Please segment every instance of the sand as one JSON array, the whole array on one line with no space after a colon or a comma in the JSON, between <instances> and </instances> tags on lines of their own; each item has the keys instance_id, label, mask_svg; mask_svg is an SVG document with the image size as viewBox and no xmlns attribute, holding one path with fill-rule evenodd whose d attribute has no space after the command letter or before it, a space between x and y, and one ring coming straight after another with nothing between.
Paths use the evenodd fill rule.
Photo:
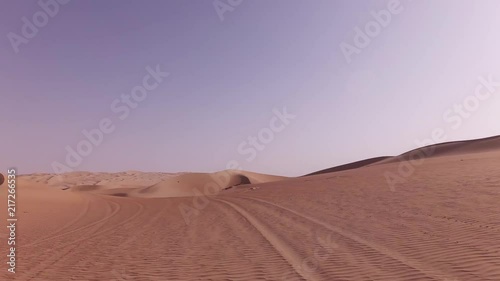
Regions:
<instances>
[{"instance_id":1,"label":"sand","mask_svg":"<svg viewBox=\"0 0 500 281\"><path fill-rule=\"evenodd\" d=\"M52 175L37 174L22 177L18 183L18 263L15 277L4 270L0 273L0 280L300 280L439 280L443 281L500 280L500 153L498 138L455 145L438 146L436 155L431 155L415 165L412 173L403 175L399 173L404 157L363 162L357 167L298 178L286 178L240 171L224 171L212 174L192 173L173 174L130 172L113 174L76 173L57 179ZM394 172L405 180L390 189L384 175ZM0 196L6 197L5 185L1 189ZM0 209L5 210L5 200L1 200ZM0 218L5 222L6 214L2 210ZM6 256L2 254L2 263L5 267Z\"/></svg>"}]
</instances>

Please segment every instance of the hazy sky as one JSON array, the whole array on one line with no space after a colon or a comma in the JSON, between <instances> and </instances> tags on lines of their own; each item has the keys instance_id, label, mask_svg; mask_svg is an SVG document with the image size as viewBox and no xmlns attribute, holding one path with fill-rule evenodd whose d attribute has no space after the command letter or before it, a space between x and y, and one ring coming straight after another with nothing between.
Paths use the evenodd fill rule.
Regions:
<instances>
[{"instance_id":1,"label":"hazy sky","mask_svg":"<svg viewBox=\"0 0 500 281\"><path fill-rule=\"evenodd\" d=\"M141 170L146 171L215 171L225 169L230 161L245 170L284 175L298 175L368 157L398 154L417 147L415 141L430 138L434 129L441 128L446 132L446 140L470 139L500 134L500 84L493 81L500 81L500 1L366 1L337 1L245 0L195 1L71 1L65 5L46 0L46 13L37 1L0 1L0 91L2 96L0 112L0 170L17 167L20 173L52 172L55 161L74 170L105 171ZM90 143L81 131L99 128L101 122L115 129L91 147L91 151L71 168L67 162L67 146L77 151L79 142ZM151 89L141 102L124 103L120 97L144 88L143 79ZM170 73L168 77L158 77L158 82L148 75L148 67ZM275 113L284 109L295 118L287 119L285 126ZM465 102L470 103L459 114L454 105ZM341 48L342 44L354 52L346 57ZM365 34L367 26L371 35L358 35L356 26ZM473 96L478 91L482 93L481 100ZM247 137L257 137L253 145ZM481 78L493 80L485 85ZM371 22L377 16L380 23Z\"/></svg>"}]
</instances>

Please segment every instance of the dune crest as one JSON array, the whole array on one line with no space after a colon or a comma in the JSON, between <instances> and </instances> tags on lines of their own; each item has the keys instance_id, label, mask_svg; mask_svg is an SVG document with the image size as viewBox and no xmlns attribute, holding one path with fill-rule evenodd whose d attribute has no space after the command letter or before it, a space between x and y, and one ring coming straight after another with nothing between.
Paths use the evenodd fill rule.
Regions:
<instances>
[{"instance_id":1,"label":"dune crest","mask_svg":"<svg viewBox=\"0 0 500 281\"><path fill-rule=\"evenodd\" d=\"M47 185L60 189L72 192L78 192L93 193L123 197L159 198L172 197L183 197L209 195L214 195L224 190L235 186L247 184L257 184L277 181L286 179L286 177L255 173L246 171L234 170L226 170L213 173L148 173L138 172L104 173L76 172L58 175L50 174L33 174L23 176L23 179L28 182Z\"/></svg>"},{"instance_id":2,"label":"dune crest","mask_svg":"<svg viewBox=\"0 0 500 281\"><path fill-rule=\"evenodd\" d=\"M375 164L393 163L394 162L407 161L413 158L427 158L449 156L462 155L496 151L500 150L500 136L495 136L486 138L470 140L446 142L444 143L435 144L419 148L409 151L398 156L383 160Z\"/></svg>"},{"instance_id":3,"label":"dune crest","mask_svg":"<svg viewBox=\"0 0 500 281\"><path fill-rule=\"evenodd\" d=\"M154 185L147 187L133 190L129 196L134 197L160 198L167 197L186 197L191 196L214 195L224 190L235 186L249 184L257 184L277 181L285 179L287 177L268 175L236 170L225 170L220 172L210 173L187 173L164 180Z\"/></svg>"},{"instance_id":4,"label":"dune crest","mask_svg":"<svg viewBox=\"0 0 500 281\"><path fill-rule=\"evenodd\" d=\"M414 159L424 159L438 157L462 155L499 151L500 151L500 135L486 138L470 140L448 142L430 145L418 148L401 154L397 156L385 156L370 158L321 170L304 175L305 176L311 176L348 170L377 165L407 161Z\"/></svg>"},{"instance_id":5,"label":"dune crest","mask_svg":"<svg viewBox=\"0 0 500 281\"><path fill-rule=\"evenodd\" d=\"M19 209L19 256L23 258L18 267L17 280L325 280L408 280L500 280L500 215L500 200L498 168L500 163L500 150L495 149L498 138L484 141L436 145L435 151L440 157L430 157L400 184L392 190L383 174L389 170L397 171L401 162L381 164L375 159L352 163L339 168L351 168L334 174L326 173L309 177L288 178L235 170L229 170L212 173L186 173L178 174L131 172L115 173L97 173L79 172L60 175L40 174L20 176L18 183L20 199ZM6 272L0 272L0 280L10 280ZM0 219L6 221L8 212L1 212ZM8 191L3 187L0 194L6 199ZM303 270L309 263L316 270ZM197 195L216 195L208 198Z\"/></svg>"}]
</instances>

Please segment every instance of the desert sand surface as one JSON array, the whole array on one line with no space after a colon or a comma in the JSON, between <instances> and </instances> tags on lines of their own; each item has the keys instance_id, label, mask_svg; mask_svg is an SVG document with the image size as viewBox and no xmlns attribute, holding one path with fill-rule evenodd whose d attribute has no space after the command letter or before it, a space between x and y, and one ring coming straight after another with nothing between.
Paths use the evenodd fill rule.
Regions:
<instances>
[{"instance_id":1,"label":"desert sand surface","mask_svg":"<svg viewBox=\"0 0 500 281\"><path fill-rule=\"evenodd\" d=\"M425 158L393 188L389 188L385 176L388 171L397 173L403 162L382 160L346 170L296 178L286 178L239 171L224 171L212 174L192 173L174 174L131 172L113 174L101 173L76 173L57 178L53 175L41 174L21 176L18 183L18 257L15 275L2 271L0 280L317 280L438 280L445 281L500 280L500 152L497 139L465 143L466 147L454 144L453 151ZM1 188L1 197L6 198L6 188ZM0 218L5 221L6 217L3 211ZM2 265L7 261L2 254Z\"/></svg>"}]
</instances>

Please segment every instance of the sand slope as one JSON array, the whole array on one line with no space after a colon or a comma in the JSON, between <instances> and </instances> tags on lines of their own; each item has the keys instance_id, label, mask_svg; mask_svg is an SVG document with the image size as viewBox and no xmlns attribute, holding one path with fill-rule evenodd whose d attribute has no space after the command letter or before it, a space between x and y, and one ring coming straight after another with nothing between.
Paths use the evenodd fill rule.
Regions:
<instances>
[{"instance_id":1,"label":"sand slope","mask_svg":"<svg viewBox=\"0 0 500 281\"><path fill-rule=\"evenodd\" d=\"M139 172L105 173L73 172L60 175L46 174L37 174L21 176L24 181L38 185L42 184L73 192L83 192L124 197L160 198L167 197L174 197L197 196L215 195L221 191L236 186L246 184L257 184L277 181L287 179L285 177L261 174L251 172L236 170L225 170L220 172L210 173L181 173L177 174L165 173L143 173Z\"/></svg>"},{"instance_id":2,"label":"sand slope","mask_svg":"<svg viewBox=\"0 0 500 281\"><path fill-rule=\"evenodd\" d=\"M448 156L495 151L500 150L500 135L492 137L474 140L459 141L436 144L420 148L407 152L395 157L386 159L374 164L382 164L403 161L407 161L411 159L417 159Z\"/></svg>"},{"instance_id":3,"label":"sand slope","mask_svg":"<svg viewBox=\"0 0 500 281\"><path fill-rule=\"evenodd\" d=\"M98 193L62 191L49 186L31 186L26 182L20 185L19 263L16 278L0 273L2 280L273 280L409 280L500 280L500 179L498 172L500 153L483 153L431 158L416 169L415 174L393 192L388 187L383 176L384 171L398 168L396 162L333 173L254 185L245 185L223 191L216 196L198 197L145 198L106 196ZM181 205L194 209L187 217L181 212ZM196 175L195 179L203 178L207 175ZM0 196L6 196L3 188Z\"/></svg>"},{"instance_id":4,"label":"sand slope","mask_svg":"<svg viewBox=\"0 0 500 281\"><path fill-rule=\"evenodd\" d=\"M212 174L188 174L161 176L154 184L110 188L113 184L101 182L102 175L77 175L73 185L65 190L50 184L51 175L34 175L21 179L18 184L19 217L17 274L13 276L1 270L0 280L112 280L116 281L137 280L358 280L384 281L389 280L419 281L424 280L500 280L500 174L500 150L496 150L496 139L471 144L440 156L427 158L400 184L391 191L384 176L385 172L398 170L399 162L370 165L360 168L291 179L238 171L228 171ZM206 184L207 180L218 183L215 196L181 197ZM105 195L120 188L128 197ZM0 196L6 198L6 188L1 188ZM6 200L0 200L0 208L5 209ZM5 221L6 213L0 211L0 219ZM5 265L5 254L0 260ZM134 179L148 177L135 175Z\"/></svg>"},{"instance_id":5,"label":"sand slope","mask_svg":"<svg viewBox=\"0 0 500 281\"><path fill-rule=\"evenodd\" d=\"M381 161L391 159L389 158L393 158L389 156L384 156L380 157L371 158L363 160L362 160L350 163L325 169L318 171L305 175L303 176L309 176L322 174L335 172L347 170L360 168L366 166L377 163L380 163Z\"/></svg>"},{"instance_id":6,"label":"sand slope","mask_svg":"<svg viewBox=\"0 0 500 281\"><path fill-rule=\"evenodd\" d=\"M151 186L134 190L126 196L155 198L168 197L200 196L207 195L214 195L223 190L236 186L246 184L256 184L277 181L287 179L284 177L260 174L245 171L231 170L220 171L222 172L210 173L188 173L167 179Z\"/></svg>"},{"instance_id":7,"label":"sand slope","mask_svg":"<svg viewBox=\"0 0 500 281\"><path fill-rule=\"evenodd\" d=\"M42 173L38 174L21 175L22 179L31 183L38 184L46 184L57 188L64 189L80 186L88 186L115 187L121 186L136 187L140 187L149 186L157 183L167 178L181 174L183 173L160 173L133 171L125 171L127 172L111 173L74 172L55 175L57 174L46 174Z\"/></svg>"},{"instance_id":8,"label":"sand slope","mask_svg":"<svg viewBox=\"0 0 500 281\"><path fill-rule=\"evenodd\" d=\"M414 160L422 159L426 159L434 157L441 157L457 155L461 155L492 152L500 150L500 136L495 136L481 139L458 141L435 144L415 149L396 156L384 156L371 158L358 161L317 171L304 175L305 176L309 176L360 168L368 166Z\"/></svg>"}]
</instances>

